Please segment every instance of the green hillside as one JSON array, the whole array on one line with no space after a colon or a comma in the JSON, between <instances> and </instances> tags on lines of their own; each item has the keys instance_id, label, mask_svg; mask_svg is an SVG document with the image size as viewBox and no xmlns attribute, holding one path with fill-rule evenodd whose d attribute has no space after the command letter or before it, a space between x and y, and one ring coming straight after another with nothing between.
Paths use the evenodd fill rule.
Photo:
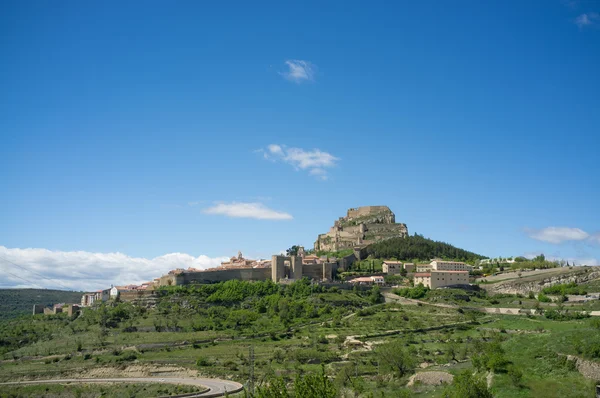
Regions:
<instances>
[{"instance_id":1,"label":"green hillside","mask_svg":"<svg viewBox=\"0 0 600 398\"><path fill-rule=\"evenodd\" d=\"M449 259L470 262L486 258L486 257L463 249L457 248L447 243L432 240L419 235L415 235L404 238L394 238L371 245L367 248L367 253L374 258L379 258L386 259L395 258L401 261L410 261L415 260L428 261L433 258Z\"/></svg>"},{"instance_id":2,"label":"green hillside","mask_svg":"<svg viewBox=\"0 0 600 398\"><path fill-rule=\"evenodd\" d=\"M52 305L58 303L80 303L83 292L77 292L57 290L37 289L0 289L0 319L4 319L13 318L25 314L31 314L33 305L35 304Z\"/></svg>"}]
</instances>

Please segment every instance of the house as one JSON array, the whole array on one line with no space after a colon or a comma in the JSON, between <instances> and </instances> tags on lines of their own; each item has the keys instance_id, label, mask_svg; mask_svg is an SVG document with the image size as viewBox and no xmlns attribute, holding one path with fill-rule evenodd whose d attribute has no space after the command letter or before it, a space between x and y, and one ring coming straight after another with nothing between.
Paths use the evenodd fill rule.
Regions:
<instances>
[{"instance_id":1,"label":"house","mask_svg":"<svg viewBox=\"0 0 600 398\"><path fill-rule=\"evenodd\" d=\"M468 271L441 271L431 270L430 272L420 273L415 273L413 281L415 285L421 284L432 289L449 286L458 285L464 285L469 284L469 275Z\"/></svg>"},{"instance_id":2,"label":"house","mask_svg":"<svg viewBox=\"0 0 600 398\"><path fill-rule=\"evenodd\" d=\"M473 267L463 262L449 261L438 259L433 259L430 264L432 270L437 270L460 271L472 271Z\"/></svg>"},{"instance_id":3,"label":"house","mask_svg":"<svg viewBox=\"0 0 600 398\"><path fill-rule=\"evenodd\" d=\"M390 275L393 275L400 274L403 268L403 263L398 261L384 261L382 265L383 271L383 273Z\"/></svg>"},{"instance_id":4,"label":"house","mask_svg":"<svg viewBox=\"0 0 600 398\"><path fill-rule=\"evenodd\" d=\"M84 293L81 300L81 306L84 307L92 306L96 300L96 293Z\"/></svg>"},{"instance_id":5,"label":"house","mask_svg":"<svg viewBox=\"0 0 600 398\"><path fill-rule=\"evenodd\" d=\"M408 273L414 273L416 268L415 264L413 263L404 263L404 268L407 272Z\"/></svg>"},{"instance_id":6,"label":"house","mask_svg":"<svg viewBox=\"0 0 600 398\"><path fill-rule=\"evenodd\" d=\"M112 286L114 287L111 287L109 295L110 299L112 299L113 300L118 298L119 294L119 288L116 286Z\"/></svg>"}]
</instances>

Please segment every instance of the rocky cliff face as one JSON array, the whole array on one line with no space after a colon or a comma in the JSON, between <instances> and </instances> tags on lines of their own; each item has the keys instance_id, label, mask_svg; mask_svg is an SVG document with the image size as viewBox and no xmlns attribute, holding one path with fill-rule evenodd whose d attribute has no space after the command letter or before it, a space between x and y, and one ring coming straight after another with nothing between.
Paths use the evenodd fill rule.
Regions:
<instances>
[{"instance_id":1,"label":"rocky cliff face","mask_svg":"<svg viewBox=\"0 0 600 398\"><path fill-rule=\"evenodd\" d=\"M515 280L504 282L500 282L496 284L485 286L486 290L492 294L500 293L511 294L518 294L527 295L531 291L538 294L543 288L558 284L564 284L573 282L578 283L585 283L600 278L600 270L595 270L587 268L579 269L574 268L573 272L549 277L533 281Z\"/></svg>"},{"instance_id":2,"label":"rocky cliff face","mask_svg":"<svg viewBox=\"0 0 600 398\"><path fill-rule=\"evenodd\" d=\"M386 206L366 206L362 207L349 209L346 216L342 217L335 221L334 225L328 233L319 235L314 246L316 251L336 251L360 246L364 246L382 240L394 237L403 237L409 235L406 224L395 222L395 214Z\"/></svg>"}]
</instances>

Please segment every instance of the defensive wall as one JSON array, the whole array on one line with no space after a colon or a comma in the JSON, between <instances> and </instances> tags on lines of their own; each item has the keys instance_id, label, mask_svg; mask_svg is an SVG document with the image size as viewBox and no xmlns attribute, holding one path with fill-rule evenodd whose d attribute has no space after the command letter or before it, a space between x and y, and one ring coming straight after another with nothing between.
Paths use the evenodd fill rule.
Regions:
<instances>
[{"instance_id":1,"label":"defensive wall","mask_svg":"<svg viewBox=\"0 0 600 398\"><path fill-rule=\"evenodd\" d=\"M303 264L301 257L291 256L272 256L272 264L270 268L246 268L228 269L193 272L183 272L164 275L159 280L159 286L177 286L191 284L207 284L227 281L232 279L248 281L262 281L270 279L276 282L283 280L298 280L304 277L320 281L331 281L335 272L340 265L337 263L330 262L318 264ZM120 292L121 301L129 301L138 298L138 292ZM356 259L353 254L339 260L346 268ZM131 293L131 297L126 296Z\"/></svg>"}]
</instances>

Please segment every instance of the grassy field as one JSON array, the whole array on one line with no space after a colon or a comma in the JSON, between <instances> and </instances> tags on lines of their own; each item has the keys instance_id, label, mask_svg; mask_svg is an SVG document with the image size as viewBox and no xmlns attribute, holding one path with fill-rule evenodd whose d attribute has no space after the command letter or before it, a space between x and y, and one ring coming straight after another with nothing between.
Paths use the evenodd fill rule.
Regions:
<instances>
[{"instance_id":1,"label":"grassy field","mask_svg":"<svg viewBox=\"0 0 600 398\"><path fill-rule=\"evenodd\" d=\"M591 397L595 383L585 378L559 354L571 354L594 361L600 359L600 334L596 319L558 321L540 317L486 315L460 308L443 308L432 305L403 305L395 303L381 303L374 293L334 289L317 290L309 286L284 287L261 286L259 294L254 290L238 295L247 286L228 286L225 297L222 292L189 290L165 292L155 309L141 309L125 303L86 311L74 320L64 315L25 317L0 323L0 380L86 376L101 374L129 376L187 374L231 379L244 383L248 381L251 364L250 349L254 350L254 370L256 385L262 385L279 376L290 382L295 375L319 372L322 366L340 391L363 397L373 396L398 397L404 396L441 397L446 387L417 383L407 388L408 380L417 372L439 371L456 374L467 368L489 378L491 392L497 397ZM486 306L495 299L497 306L536 306L533 299L510 296L491 298L462 291L444 291L423 298L433 304L448 303L464 307ZM399 371L390 352L408 355L410 370Z\"/></svg>"},{"instance_id":2,"label":"grassy field","mask_svg":"<svg viewBox=\"0 0 600 398\"><path fill-rule=\"evenodd\" d=\"M35 397L49 397L89 398L104 397L127 398L139 396L141 397L167 396L199 392L204 391L189 386L162 384L151 383L141 384L117 383L98 383L78 384L66 383L64 384L30 385L14 386L15 387L3 386L0 394L0 398L6 398L30 396Z\"/></svg>"}]
</instances>

